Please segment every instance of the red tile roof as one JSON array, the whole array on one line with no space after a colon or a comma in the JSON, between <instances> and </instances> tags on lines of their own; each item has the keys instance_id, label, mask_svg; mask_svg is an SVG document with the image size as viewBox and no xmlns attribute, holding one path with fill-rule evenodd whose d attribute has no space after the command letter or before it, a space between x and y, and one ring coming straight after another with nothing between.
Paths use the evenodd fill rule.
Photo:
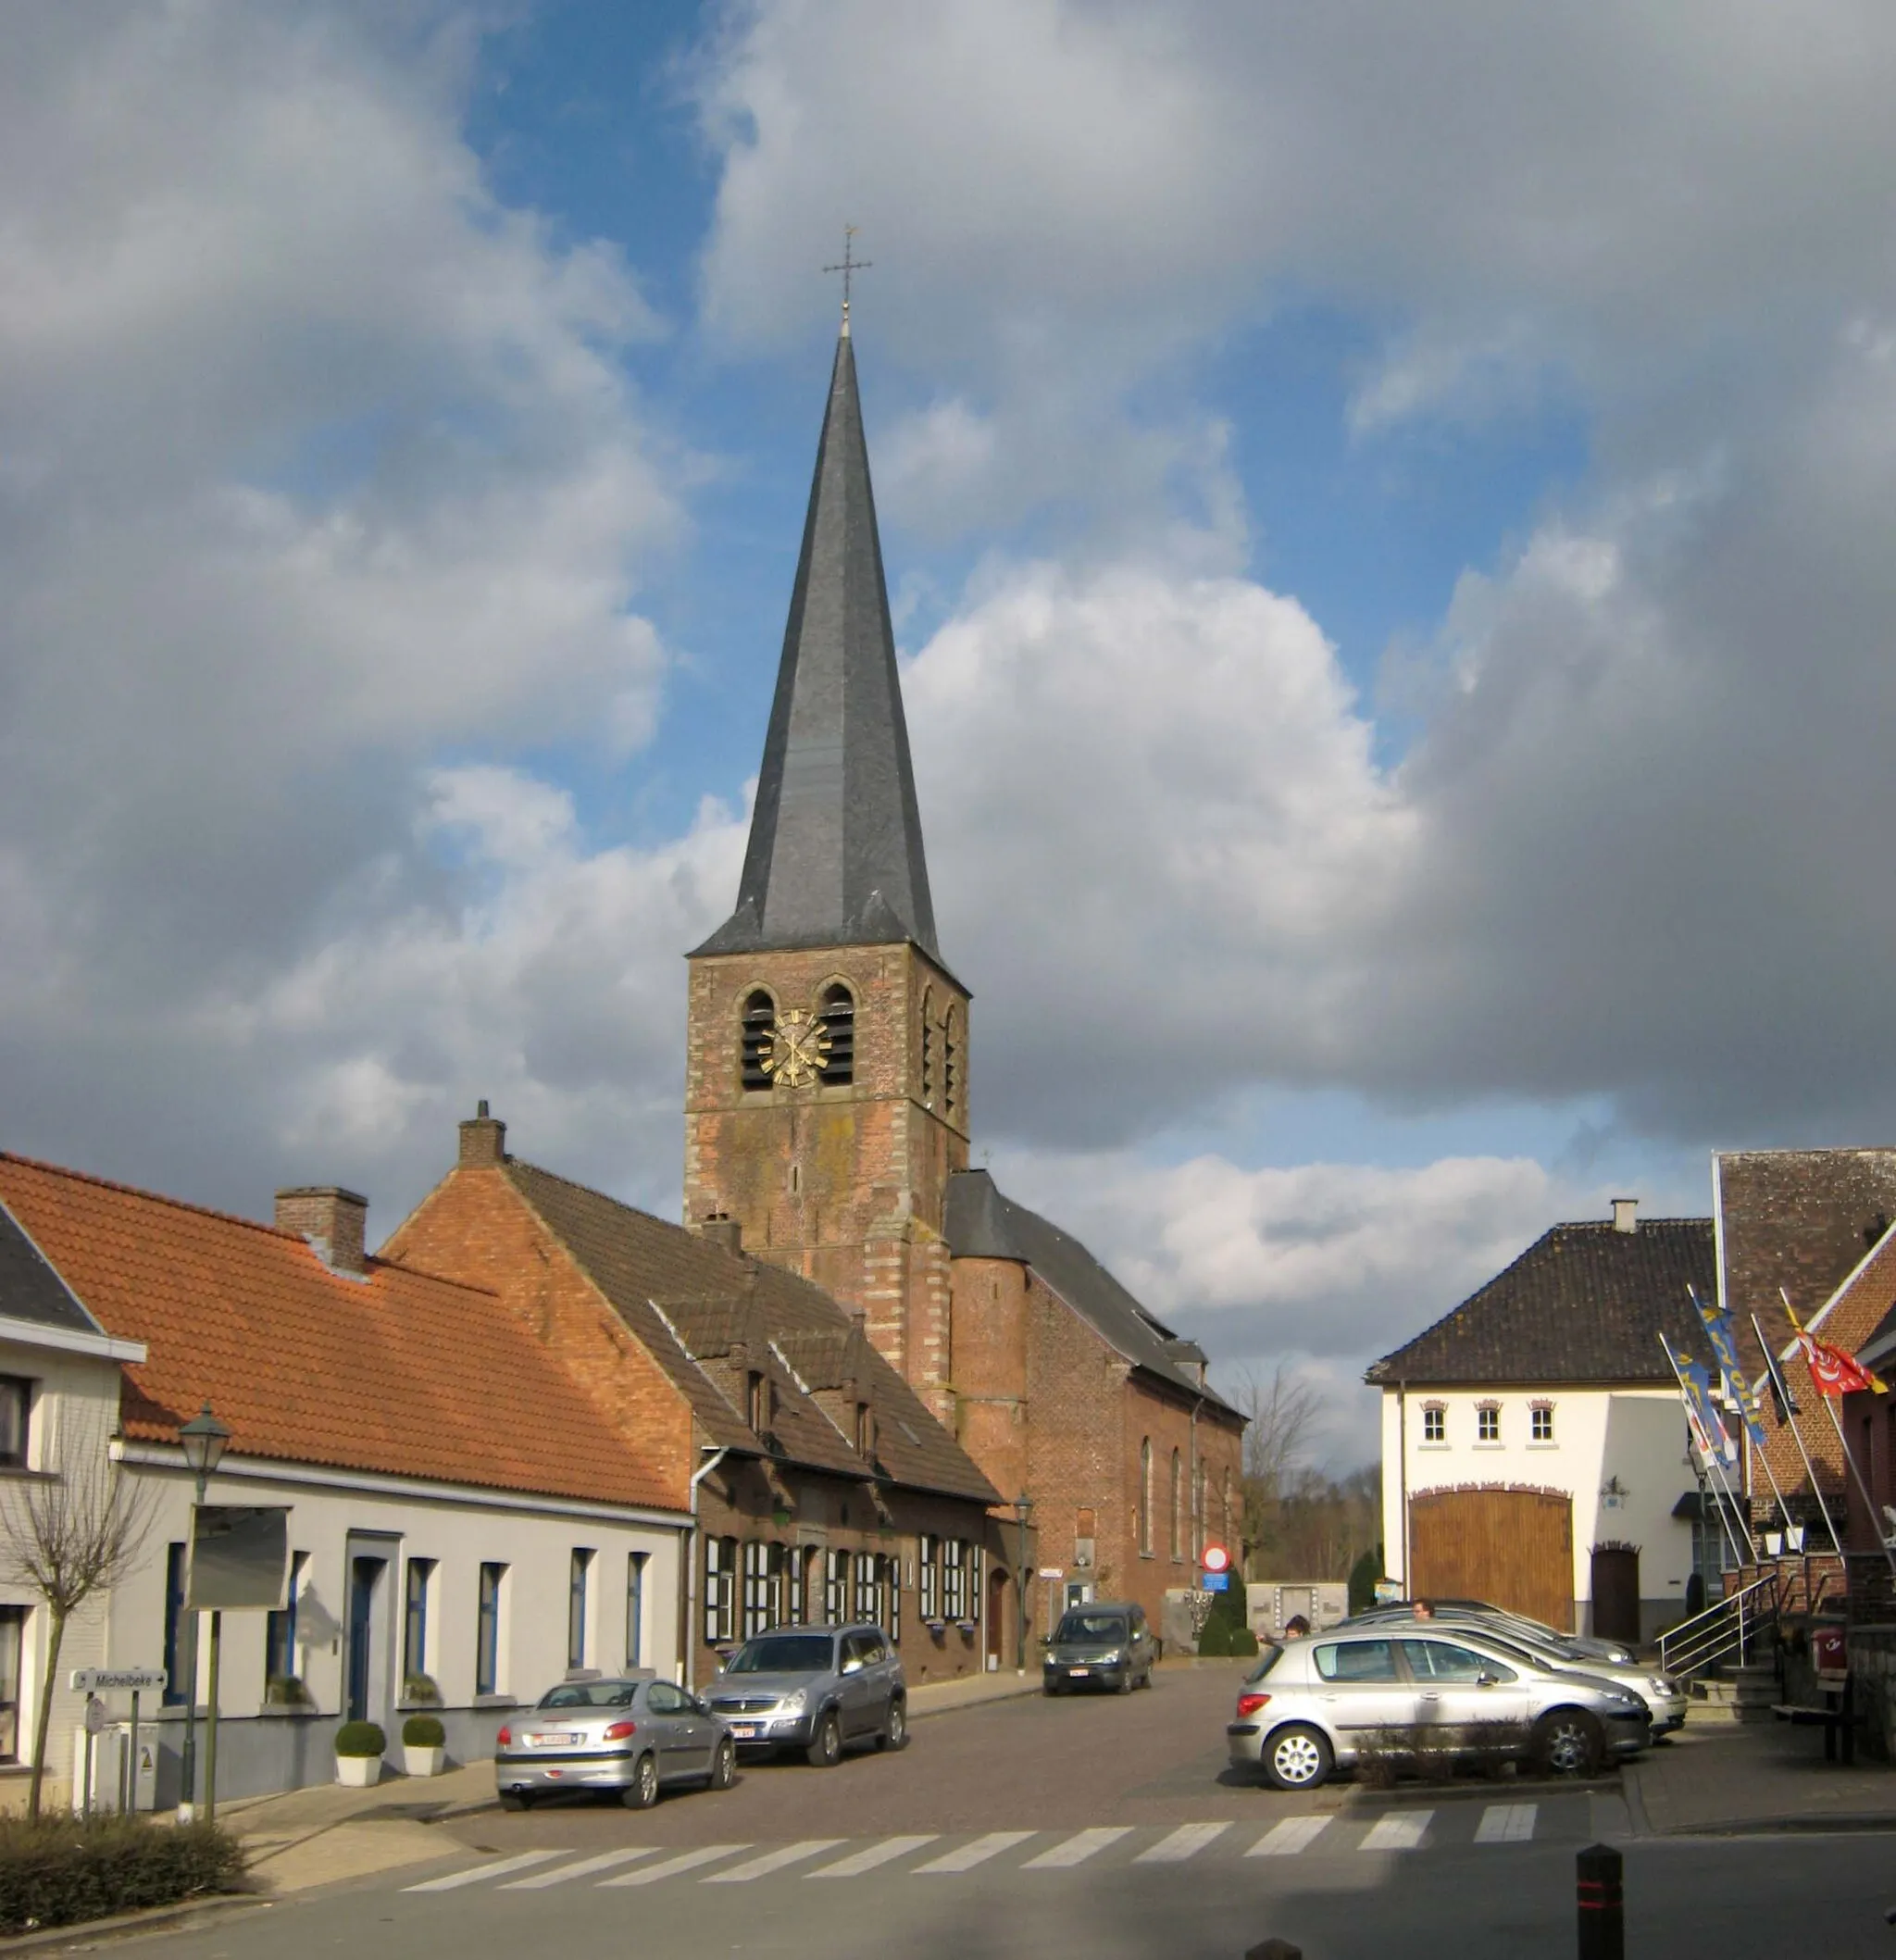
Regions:
<instances>
[{"instance_id":1,"label":"red tile roof","mask_svg":"<svg viewBox=\"0 0 1896 1960\"><path fill-rule=\"evenodd\" d=\"M120 1414L127 1437L168 1442L206 1398L232 1432L231 1454L535 1494L671 1509L667 1480L623 1441L585 1395L491 1292L370 1259L361 1279L331 1272L299 1235L0 1152L0 1197L107 1332L148 1343L148 1362L125 1369Z\"/></svg>"}]
</instances>

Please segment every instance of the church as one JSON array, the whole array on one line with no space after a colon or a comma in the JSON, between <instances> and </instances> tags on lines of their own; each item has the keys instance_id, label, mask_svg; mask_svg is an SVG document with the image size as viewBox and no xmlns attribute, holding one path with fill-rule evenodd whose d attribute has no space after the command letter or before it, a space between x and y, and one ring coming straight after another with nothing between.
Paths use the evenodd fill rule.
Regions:
<instances>
[{"instance_id":1,"label":"church","mask_svg":"<svg viewBox=\"0 0 1896 1960\"><path fill-rule=\"evenodd\" d=\"M1158 1626L1166 1592L1196 1586L1204 1546L1238 1543L1242 1417L1208 1384L1204 1354L1151 1315L1081 1244L971 1169L972 997L938 941L892 633L846 305L832 370L746 854L731 917L688 956L682 1230L513 1160L487 1111L463 1126L459 1163L392 1239L384 1255L497 1291L667 1465L669 1484L702 1520L686 1605L698 1658L773 1619L877 1617L896 1635L912 1678L1018 1666L1064 1606L1096 1597L1137 1600Z\"/></svg>"}]
</instances>

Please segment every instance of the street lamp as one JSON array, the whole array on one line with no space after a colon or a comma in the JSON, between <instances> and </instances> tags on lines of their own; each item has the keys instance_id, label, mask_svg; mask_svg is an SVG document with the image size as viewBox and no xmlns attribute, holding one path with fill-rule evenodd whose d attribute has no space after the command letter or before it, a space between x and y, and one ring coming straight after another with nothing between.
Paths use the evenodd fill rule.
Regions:
<instances>
[{"instance_id":1,"label":"street lamp","mask_svg":"<svg viewBox=\"0 0 1896 1960\"><path fill-rule=\"evenodd\" d=\"M194 1478L194 1504L190 1543L195 1544L195 1508L205 1503L207 1480L218 1467L232 1432L214 1417L206 1399L198 1416L179 1427L179 1438L185 1460ZM198 1614L190 1614L185 1664L186 1710L181 1765L182 1792L179 1807L180 1821L188 1821L194 1813L196 1753L195 1723ZM215 1726L220 1638L220 1616L213 1614L210 1715L211 1729L207 1814L214 1813Z\"/></svg>"},{"instance_id":2,"label":"street lamp","mask_svg":"<svg viewBox=\"0 0 1896 1960\"><path fill-rule=\"evenodd\" d=\"M1017 1672L1024 1674L1029 1570L1027 1544L1028 1520L1034 1501L1023 1492L1014 1502L1018 1529L1018 1576L1017 1622Z\"/></svg>"}]
</instances>

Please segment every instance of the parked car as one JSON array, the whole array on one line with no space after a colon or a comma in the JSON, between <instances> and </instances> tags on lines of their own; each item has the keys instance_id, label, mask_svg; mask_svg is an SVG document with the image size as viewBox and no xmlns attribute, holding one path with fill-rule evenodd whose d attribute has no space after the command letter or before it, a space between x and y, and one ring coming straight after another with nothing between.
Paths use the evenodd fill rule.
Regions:
<instances>
[{"instance_id":1,"label":"parked car","mask_svg":"<svg viewBox=\"0 0 1896 1960\"><path fill-rule=\"evenodd\" d=\"M1431 1599L1428 1603L1435 1615L1453 1614L1486 1618L1557 1644L1576 1659L1603 1659L1623 1666L1635 1663L1637 1656L1628 1643L1570 1633L1507 1609L1482 1601L1465 1599ZM1415 1601L1382 1603L1352 1616L1349 1624L1368 1624L1381 1620L1404 1620L1414 1618Z\"/></svg>"},{"instance_id":2,"label":"parked car","mask_svg":"<svg viewBox=\"0 0 1896 1960\"><path fill-rule=\"evenodd\" d=\"M1625 1664L1589 1656L1574 1657L1570 1642L1556 1635L1541 1635L1534 1630L1540 1624L1515 1616L1489 1617L1463 1612L1444 1604L1425 1625L1453 1630L1502 1659L1517 1662L1524 1658L1536 1665L1590 1674L1614 1682L1639 1695L1649 1709L1655 1739L1683 1727L1690 1702L1684 1685L1656 1667L1636 1661ZM1365 1617L1343 1626L1389 1624Z\"/></svg>"},{"instance_id":3,"label":"parked car","mask_svg":"<svg viewBox=\"0 0 1896 1960\"><path fill-rule=\"evenodd\" d=\"M734 1779L736 1750L727 1724L701 1700L670 1682L648 1677L609 1677L589 1671L575 1673L546 1692L527 1714L511 1717L496 1734L495 1774L500 1803L509 1810L523 1810L541 1796L569 1791L611 1790L630 1808L650 1808L665 1787L700 1780L715 1791L728 1789Z\"/></svg>"},{"instance_id":4,"label":"parked car","mask_svg":"<svg viewBox=\"0 0 1896 1960\"><path fill-rule=\"evenodd\" d=\"M847 1746L869 1741L879 1749L902 1749L907 1741L905 1679L899 1658L879 1627L861 1625L774 1628L743 1642L726 1660L707 1697L712 1710L727 1721L738 1748L747 1755L768 1755L788 1748L803 1748L812 1765L830 1766Z\"/></svg>"},{"instance_id":5,"label":"parked car","mask_svg":"<svg viewBox=\"0 0 1896 1960\"><path fill-rule=\"evenodd\" d=\"M1060 1695L1078 1686L1103 1686L1126 1693L1135 1687L1149 1688L1157 1651L1142 1607L1135 1604L1104 1602L1067 1609L1052 1635L1044 1638L1043 1689L1048 1695Z\"/></svg>"},{"instance_id":6,"label":"parked car","mask_svg":"<svg viewBox=\"0 0 1896 1960\"><path fill-rule=\"evenodd\" d=\"M1637 1694L1595 1676L1501 1659L1451 1630L1419 1624L1409 1629L1383 1629L1328 1634L1268 1649L1241 1692L1226 1737L1232 1763L1257 1767L1279 1789L1302 1790L1320 1785L1337 1766L1353 1766L1369 1754L1400 1758L1423 1753L1525 1759L1550 1774L1590 1774L1606 1759L1638 1753L1651 1738L1649 1712Z\"/></svg>"}]
</instances>

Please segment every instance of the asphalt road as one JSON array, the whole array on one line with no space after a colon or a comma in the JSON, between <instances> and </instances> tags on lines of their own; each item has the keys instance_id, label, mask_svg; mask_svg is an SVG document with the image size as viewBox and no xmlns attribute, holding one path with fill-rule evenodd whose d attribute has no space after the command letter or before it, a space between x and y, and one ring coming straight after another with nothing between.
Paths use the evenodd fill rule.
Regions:
<instances>
[{"instance_id":1,"label":"asphalt road","mask_svg":"<svg viewBox=\"0 0 1896 1960\"><path fill-rule=\"evenodd\" d=\"M904 1754L854 1756L829 1772L789 1764L751 1769L731 1792L680 1795L642 1815L604 1804L562 1802L521 1816L486 1812L443 1827L441 1860L143 1944L177 1960L330 1960L342 1948L405 1958L450 1951L457 1960L515 1960L523 1949L552 1954L638 1952L641 1960L692 1960L713 1952L795 1960L908 1955L979 1960L1081 1954L1105 1960L1233 1960L1271 1933L1300 1942L1312 1960L1388 1955L1555 1956L1575 1952L1574 1851L1620 1814L1612 1795L1502 1784L1353 1794L1347 1785L1293 1800L1228 1776L1221 1734L1236 1677L1204 1668L1165 1676L1150 1696L1000 1703L922 1722ZM1880 1911L1896 1898L1896 1837L1642 1841L1627 1847L1629 1953L1682 1955L1816 1950L1831 1960L1896 1952Z\"/></svg>"}]
</instances>

